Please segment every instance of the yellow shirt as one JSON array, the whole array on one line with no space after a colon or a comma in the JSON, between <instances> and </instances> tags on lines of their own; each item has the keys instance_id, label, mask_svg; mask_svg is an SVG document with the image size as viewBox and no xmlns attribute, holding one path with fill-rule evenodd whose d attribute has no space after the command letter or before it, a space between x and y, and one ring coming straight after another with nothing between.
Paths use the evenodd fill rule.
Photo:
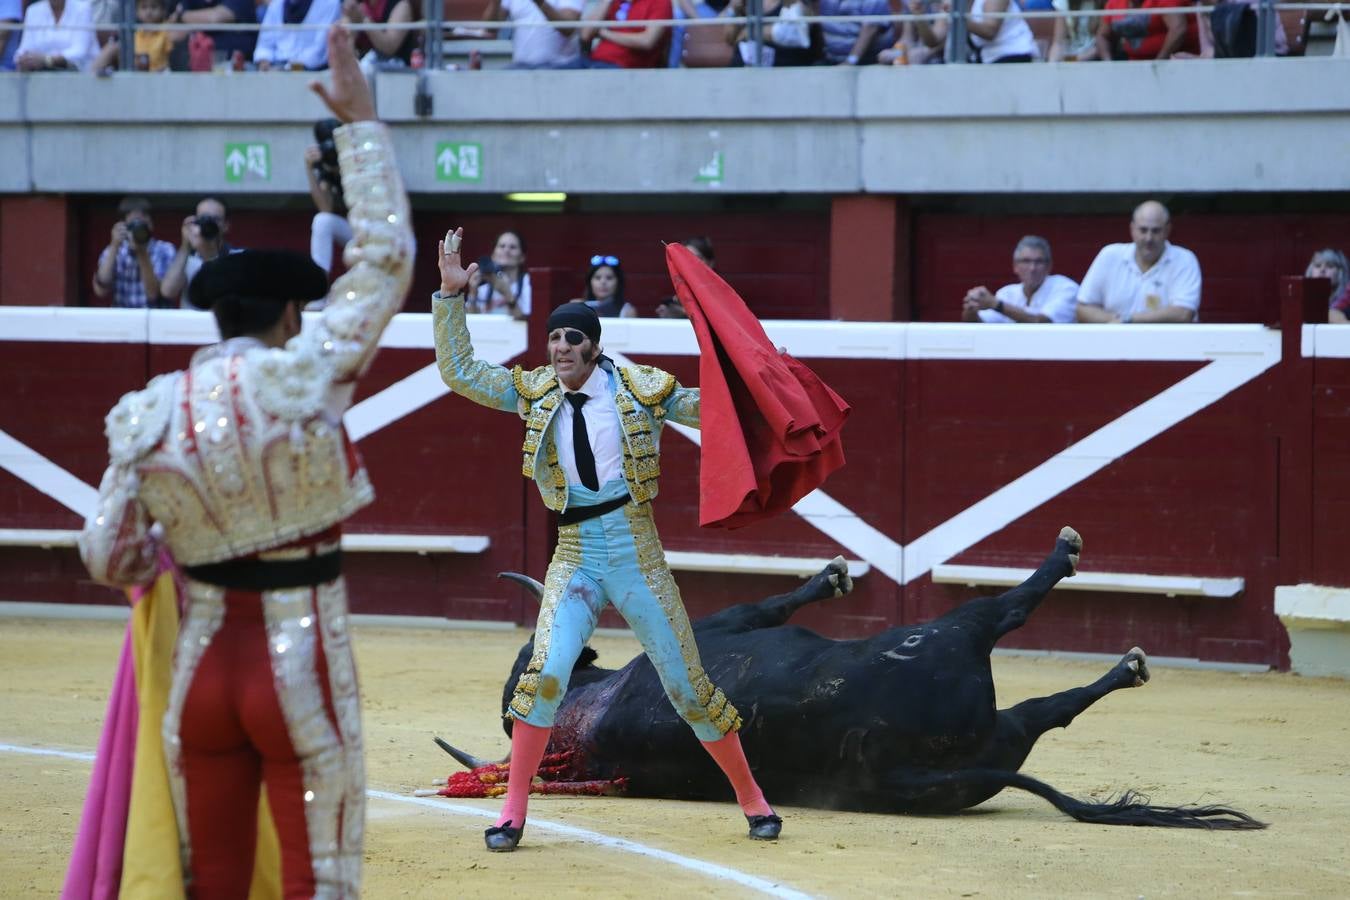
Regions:
<instances>
[{"instance_id":1,"label":"yellow shirt","mask_svg":"<svg viewBox=\"0 0 1350 900\"><path fill-rule=\"evenodd\" d=\"M168 60L171 47L171 40L169 32L138 30L135 34L134 52L136 56L147 55L149 60L148 71L161 71L168 68Z\"/></svg>"}]
</instances>

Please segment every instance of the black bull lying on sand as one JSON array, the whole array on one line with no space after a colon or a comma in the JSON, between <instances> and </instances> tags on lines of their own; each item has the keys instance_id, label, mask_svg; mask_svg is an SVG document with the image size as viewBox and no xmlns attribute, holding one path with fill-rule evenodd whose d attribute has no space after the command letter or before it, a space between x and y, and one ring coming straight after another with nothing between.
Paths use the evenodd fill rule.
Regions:
<instances>
[{"instance_id":1,"label":"black bull lying on sand","mask_svg":"<svg viewBox=\"0 0 1350 900\"><path fill-rule=\"evenodd\" d=\"M1068 726L1078 714L1114 690L1142 685L1150 678L1144 653L1136 647L1094 683L997 710L989 654L999 638L1022 625L1059 580L1075 573L1083 541L1073 529L1065 527L1046 561L1022 584L997 597L974 599L931 623L891 629L867 639L835 641L786 623L801 606L847 593L852 587L843 559L837 559L795 592L726 609L693 624L702 658L712 679L737 705L743 715L742 744L766 796L779 804L890 813L950 813L977 805L1009 786L1030 791L1075 819L1092 823L1228 829L1262 828L1265 824L1226 806L1154 806L1129 791L1105 804L1076 800L1018 771L1039 737L1051 728ZM665 697L653 666L641 655L617 671L593 666L594 652L587 648L577 665L558 714L550 747L572 749L571 777L591 783L617 782L629 796L725 800L731 796L727 782ZM521 650L504 690L503 710L532 653L532 641ZM437 740L461 762L472 767L481 762ZM512 575L537 591L538 582Z\"/></svg>"}]
</instances>

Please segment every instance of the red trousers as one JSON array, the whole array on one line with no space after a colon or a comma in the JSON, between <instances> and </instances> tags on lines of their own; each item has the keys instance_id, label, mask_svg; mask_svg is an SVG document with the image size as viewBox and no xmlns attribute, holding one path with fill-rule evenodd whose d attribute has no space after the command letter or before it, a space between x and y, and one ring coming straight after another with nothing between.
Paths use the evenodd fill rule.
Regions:
<instances>
[{"instance_id":1,"label":"red trousers","mask_svg":"<svg viewBox=\"0 0 1350 900\"><path fill-rule=\"evenodd\" d=\"M253 870L260 788L264 785L280 841L284 892L286 898L349 897L359 894L364 810L364 780L358 698L346 626L345 594L340 580L319 587L256 592L226 590L189 581L188 607L177 649L173 689L164 725L190 897L246 899Z\"/></svg>"}]
</instances>

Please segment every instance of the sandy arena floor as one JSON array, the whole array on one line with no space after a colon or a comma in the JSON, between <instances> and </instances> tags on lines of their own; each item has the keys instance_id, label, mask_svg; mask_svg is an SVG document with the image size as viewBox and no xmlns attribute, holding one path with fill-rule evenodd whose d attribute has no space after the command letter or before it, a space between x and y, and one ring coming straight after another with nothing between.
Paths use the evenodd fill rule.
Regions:
<instances>
[{"instance_id":1,"label":"sandy arena floor","mask_svg":"<svg viewBox=\"0 0 1350 900\"><path fill-rule=\"evenodd\" d=\"M485 853L480 836L497 801L410 800L413 792L455 766L431 741L438 734L482 756L501 755L507 746L496 715L503 681L525 632L359 629L355 638L364 691L370 789L378 792L369 804L365 880L367 897L747 897L756 895L842 897L1350 897L1350 684L1339 681L1156 668L1144 689L1117 692L1079 718L1070 729L1045 736L1023 770L1074 796L1100 798L1130 786L1163 803L1229 802L1272 824L1265 832L1229 833L1095 826L1074 823L1031 795L1008 791L964 815L928 818L872 816L782 807L786 836L775 845L749 842L735 806L603 798L534 798L527 841L515 855ZM123 626L107 622L0 619L0 896L28 898L58 895L90 768L87 759L32 754L21 748L93 751ZM996 657L1000 706L1091 681L1107 665ZM617 665L637 651L629 639L601 638L594 642L604 664Z\"/></svg>"}]
</instances>

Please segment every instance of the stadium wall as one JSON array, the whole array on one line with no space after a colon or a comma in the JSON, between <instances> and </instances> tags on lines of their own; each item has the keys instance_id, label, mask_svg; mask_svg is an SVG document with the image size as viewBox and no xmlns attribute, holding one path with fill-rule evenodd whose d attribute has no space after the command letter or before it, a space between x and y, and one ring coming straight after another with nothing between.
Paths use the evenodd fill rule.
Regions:
<instances>
[{"instance_id":1,"label":"stadium wall","mask_svg":"<svg viewBox=\"0 0 1350 900\"><path fill-rule=\"evenodd\" d=\"M1300 280L1290 280L1281 329L1253 325L968 327L941 324L766 322L771 339L807 361L854 405L845 434L849 464L792 514L751 529L728 532L697 529L697 432L666 431L658 521L692 615L788 589L837 553L850 559L858 588L852 596L807 610L802 622L834 635L868 634L896 622L923 622L1037 564L1065 523L1079 528L1087 542L1081 575L1050 597L1030 625L1004 639L1010 647L1114 653L1137 643L1162 656L1287 666L1289 643L1273 611L1274 587L1311 581L1350 586L1341 530L1350 501L1350 329L1308 325L1326 299L1302 304ZM378 485L379 500L350 521L349 571L356 611L529 622L530 602L495 575L511 569L541 577L551 551L552 519L519 473L519 421L447 395L432 365L429 316L403 313L395 321L346 421ZM0 600L117 603L116 593L89 583L70 544L107 458L100 419L121 393L185 362L194 346L214 339L208 315L191 312L0 308L0 373L8 390L0 414ZM626 319L607 324L605 342L612 356L665 366L687 383L697 383L696 345L687 323ZM479 355L501 362L539 359L541 325L482 315L470 321ZM546 297L558 290L544 271L540 288Z\"/></svg>"},{"instance_id":2,"label":"stadium wall","mask_svg":"<svg viewBox=\"0 0 1350 900\"><path fill-rule=\"evenodd\" d=\"M413 192L502 193L515 190L614 193L825 193L1268 191L1350 190L1350 170L1320 163L1350 129L1350 61L1335 58L1163 61L1122 65L1041 64L989 71L979 66L548 72L497 71L381 74L376 87L380 115L393 125L406 181ZM312 76L302 73L158 76L126 73L100 80L55 73L6 77L0 86L0 192L252 192L302 194L307 191L300 157L321 107L306 87ZM266 144L269 170L227 177L229 145ZM467 174L444 159L446 145L477 145L477 165ZM431 97L431 115L415 114L415 96L422 90Z\"/></svg>"}]
</instances>

